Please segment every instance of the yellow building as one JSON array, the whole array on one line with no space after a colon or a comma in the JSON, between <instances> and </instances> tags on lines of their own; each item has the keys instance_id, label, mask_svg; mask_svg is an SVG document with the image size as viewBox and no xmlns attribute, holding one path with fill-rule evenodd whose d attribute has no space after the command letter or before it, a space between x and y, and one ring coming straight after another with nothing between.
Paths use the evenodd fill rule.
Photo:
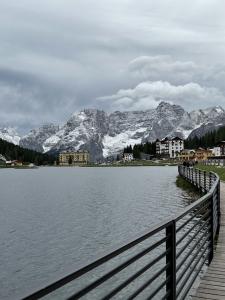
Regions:
<instances>
[{"instance_id":1,"label":"yellow building","mask_svg":"<svg viewBox=\"0 0 225 300\"><path fill-rule=\"evenodd\" d=\"M185 150L181 151L178 155L179 160L184 161L203 161L209 159L207 158L213 156L213 151L209 149L198 148L200 149L192 150Z\"/></svg>"},{"instance_id":2,"label":"yellow building","mask_svg":"<svg viewBox=\"0 0 225 300\"><path fill-rule=\"evenodd\" d=\"M195 159L195 150L191 150L187 149L182 151L178 154L178 159L182 161L190 161Z\"/></svg>"},{"instance_id":3,"label":"yellow building","mask_svg":"<svg viewBox=\"0 0 225 300\"><path fill-rule=\"evenodd\" d=\"M75 152L65 151L59 154L59 165L63 166L76 165L81 165L86 164L88 163L90 158L89 153L88 151L84 150L85 151L80 150Z\"/></svg>"},{"instance_id":4,"label":"yellow building","mask_svg":"<svg viewBox=\"0 0 225 300\"><path fill-rule=\"evenodd\" d=\"M208 149L198 148L200 149L195 150L195 160L198 161L203 161L209 159L207 158L213 155L212 150Z\"/></svg>"}]
</instances>

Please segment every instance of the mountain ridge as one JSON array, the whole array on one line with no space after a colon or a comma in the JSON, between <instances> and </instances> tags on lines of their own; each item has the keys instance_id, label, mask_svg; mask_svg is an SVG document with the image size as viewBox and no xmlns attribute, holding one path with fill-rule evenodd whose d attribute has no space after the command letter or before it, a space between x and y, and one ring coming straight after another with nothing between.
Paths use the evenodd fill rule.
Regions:
<instances>
[{"instance_id":1,"label":"mountain ridge","mask_svg":"<svg viewBox=\"0 0 225 300\"><path fill-rule=\"evenodd\" d=\"M79 112L74 112L64 125L60 127L52 124L43 125L38 129L33 129L25 136L19 140L19 145L26 148L47 153L51 153L55 154L65 150L74 151L85 149L90 152L92 161L100 160L109 156L115 155L128 145L132 145L148 141L150 142L167 137L172 137L177 136L184 138L196 136L200 136L221 126L225 125L225 110L220 106L216 106L204 109L195 110L191 112L185 111L182 106L162 101L156 108L143 111L123 111L125 112L115 111L110 113L97 109L85 109Z\"/></svg>"}]
</instances>

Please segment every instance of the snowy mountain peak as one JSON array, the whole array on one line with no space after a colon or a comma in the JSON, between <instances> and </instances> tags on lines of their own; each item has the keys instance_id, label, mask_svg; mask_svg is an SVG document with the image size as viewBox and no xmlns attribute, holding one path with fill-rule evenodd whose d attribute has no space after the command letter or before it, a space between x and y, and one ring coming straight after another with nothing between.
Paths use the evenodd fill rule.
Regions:
<instances>
[{"instance_id":1,"label":"snowy mountain peak","mask_svg":"<svg viewBox=\"0 0 225 300\"><path fill-rule=\"evenodd\" d=\"M0 138L16 145L18 145L20 141L20 137L15 128L7 127L3 127L1 128L0 129Z\"/></svg>"},{"instance_id":2,"label":"snowy mountain peak","mask_svg":"<svg viewBox=\"0 0 225 300\"><path fill-rule=\"evenodd\" d=\"M125 146L150 141L154 141L158 138L172 137L177 136L184 138L195 136L200 136L225 124L225 110L219 106L187 112L181 106L161 101L156 109L152 109L144 111L127 111L123 112L117 111L111 113L107 113L101 110L88 108L78 112L74 112L65 124L61 127L51 124L46 124L37 129L31 130L28 135L21 138L19 144L23 147L42 152L58 153L64 150L70 150L75 151L84 149L90 152L92 160L98 160L108 156L114 155L121 151ZM8 133L8 139L16 134L8 130L1 129L0 134L4 134L5 140Z\"/></svg>"},{"instance_id":3,"label":"snowy mountain peak","mask_svg":"<svg viewBox=\"0 0 225 300\"><path fill-rule=\"evenodd\" d=\"M43 145L46 140L53 135L58 131L59 131L59 126L51 123L47 124L45 124L40 127L36 129L31 130L28 134L20 139L19 145L25 148L42 152L44 151Z\"/></svg>"}]
</instances>

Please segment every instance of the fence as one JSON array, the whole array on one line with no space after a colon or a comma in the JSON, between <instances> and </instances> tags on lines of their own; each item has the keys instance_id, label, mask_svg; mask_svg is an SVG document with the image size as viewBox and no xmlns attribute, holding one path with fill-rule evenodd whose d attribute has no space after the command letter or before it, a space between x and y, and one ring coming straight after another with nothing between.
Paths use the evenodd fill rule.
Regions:
<instances>
[{"instance_id":1,"label":"fence","mask_svg":"<svg viewBox=\"0 0 225 300\"><path fill-rule=\"evenodd\" d=\"M210 159L210 158L202 163L205 165L220 166L225 166L225 158L218 158L214 157L216 158Z\"/></svg>"},{"instance_id":2,"label":"fence","mask_svg":"<svg viewBox=\"0 0 225 300\"><path fill-rule=\"evenodd\" d=\"M196 169L179 166L179 174L205 193L204 196L190 205L177 215L161 223L144 234L109 253L90 263L67 276L55 282L24 298L25 299L38 299L48 295L51 299L112 299L132 299L140 297L142 299L185 299L193 285L199 273L206 262L210 263L213 257L215 238L219 231L220 217L220 184L218 176L213 173L208 173Z\"/></svg>"}]
</instances>

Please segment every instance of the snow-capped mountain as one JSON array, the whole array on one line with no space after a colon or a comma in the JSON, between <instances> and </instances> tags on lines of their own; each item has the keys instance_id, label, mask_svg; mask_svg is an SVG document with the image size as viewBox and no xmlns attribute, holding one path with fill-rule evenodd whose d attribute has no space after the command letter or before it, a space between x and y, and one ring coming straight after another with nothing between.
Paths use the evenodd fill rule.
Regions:
<instances>
[{"instance_id":1,"label":"snow-capped mountain","mask_svg":"<svg viewBox=\"0 0 225 300\"><path fill-rule=\"evenodd\" d=\"M131 111L123 112L117 111L110 113L95 109L86 109L80 112L74 113L66 123L61 127L51 124L45 125L38 129L31 130L29 134L21 138L19 144L23 147L43 152L56 153L65 150L89 150L92 160L96 160L113 155L119 152L126 146L148 141L153 141L167 137L178 136L184 138L191 137L195 135L200 136L225 124L225 110L218 106L202 110L198 110L190 112L185 111L181 106L172 104L165 102L161 102L156 109L141 111Z\"/></svg>"},{"instance_id":2,"label":"snow-capped mountain","mask_svg":"<svg viewBox=\"0 0 225 300\"><path fill-rule=\"evenodd\" d=\"M20 137L15 128L7 127L5 127L1 128L0 126L0 139L6 140L7 141L16 145L18 145L20 140Z\"/></svg>"},{"instance_id":3,"label":"snow-capped mountain","mask_svg":"<svg viewBox=\"0 0 225 300\"><path fill-rule=\"evenodd\" d=\"M28 135L25 136L20 139L19 145L22 147L26 148L40 152L46 152L47 149L43 148L45 147L43 146L46 140L53 135L59 130L59 126L58 126L51 124L46 124L40 127L41 128L31 130Z\"/></svg>"},{"instance_id":4,"label":"snow-capped mountain","mask_svg":"<svg viewBox=\"0 0 225 300\"><path fill-rule=\"evenodd\" d=\"M200 110L189 113L184 110L180 105L173 105L165 102L161 102L156 109L144 111L136 111L120 112L118 111L108 114L106 112L94 109L87 109L73 114L69 120L55 134L51 135L43 142L42 147L45 152L49 151L53 153L57 153L64 150L77 150L86 149L90 151L92 160L99 159L116 154L126 146L147 141L154 141L158 138L161 139L167 136L179 136L183 138L187 138L191 134L203 128L207 130L213 129L217 126L225 125L225 111L220 107L215 107L204 110Z\"/></svg>"}]
</instances>

